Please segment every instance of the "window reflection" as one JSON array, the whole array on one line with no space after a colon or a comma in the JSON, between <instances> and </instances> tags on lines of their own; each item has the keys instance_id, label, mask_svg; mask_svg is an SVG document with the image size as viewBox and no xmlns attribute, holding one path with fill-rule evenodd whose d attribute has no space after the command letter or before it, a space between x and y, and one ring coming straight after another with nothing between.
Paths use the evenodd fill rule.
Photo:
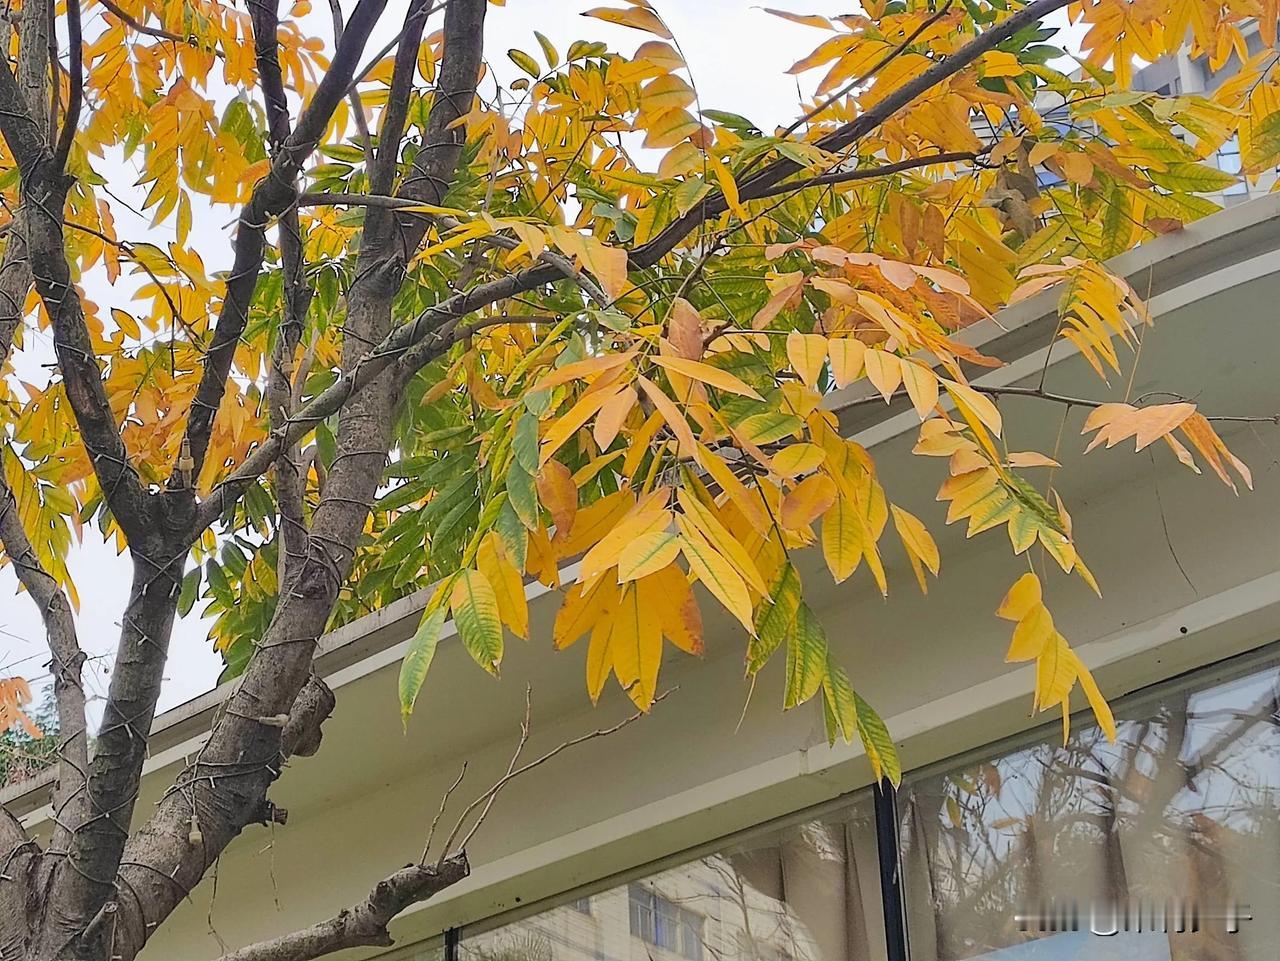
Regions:
<instances>
[{"instance_id":1,"label":"window reflection","mask_svg":"<svg viewBox=\"0 0 1280 961\"><path fill-rule=\"evenodd\" d=\"M912 961L1112 961L1273 961L1280 938L1280 674L1274 665L1226 680L1202 680L1161 695L1121 702L1119 740L1110 745L1096 728L1079 727L1065 747L1056 736L911 783L899 794ZM1110 938L1090 934L1091 906L1096 929L1131 928ZM1237 920L1238 932L1231 933L1230 911L1254 916Z\"/></svg>"},{"instance_id":2,"label":"window reflection","mask_svg":"<svg viewBox=\"0 0 1280 961\"><path fill-rule=\"evenodd\" d=\"M588 910L582 909L585 898L483 934L463 933L459 961L884 961L879 884L871 796L862 793L837 814L757 836L707 856L590 896Z\"/></svg>"}]
</instances>

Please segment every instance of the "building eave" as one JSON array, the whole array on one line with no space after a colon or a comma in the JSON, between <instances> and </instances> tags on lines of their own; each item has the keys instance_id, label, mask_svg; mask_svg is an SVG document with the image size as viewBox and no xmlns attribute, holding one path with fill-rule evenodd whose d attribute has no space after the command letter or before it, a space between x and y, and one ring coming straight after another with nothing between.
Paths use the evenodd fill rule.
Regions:
<instances>
[{"instance_id":1,"label":"building eave","mask_svg":"<svg viewBox=\"0 0 1280 961\"><path fill-rule=\"evenodd\" d=\"M1280 194L1273 194L1226 210L1115 257L1106 263L1112 272L1127 279L1157 314L1280 269ZM317 673L336 690L400 658L398 648L411 633L433 587L427 587L321 637L315 665ZM1007 365L974 381L994 386L1011 383L1041 364L1057 320L1055 291L1047 290L958 333L957 340L1006 360ZM209 732L214 715L236 688L232 680L159 715L154 721L144 775L170 765L197 750ZM873 403L871 385L861 382L827 396L825 405L838 414L843 432L871 449L916 428L918 421L905 402ZM0 803L33 827L47 818L47 802L57 769L50 769L31 779L0 790ZM1056 365L1075 354L1069 345L1058 343L1050 359ZM531 603L549 591L534 581L525 588ZM562 579L570 583L576 576L576 564L563 570Z\"/></svg>"}]
</instances>

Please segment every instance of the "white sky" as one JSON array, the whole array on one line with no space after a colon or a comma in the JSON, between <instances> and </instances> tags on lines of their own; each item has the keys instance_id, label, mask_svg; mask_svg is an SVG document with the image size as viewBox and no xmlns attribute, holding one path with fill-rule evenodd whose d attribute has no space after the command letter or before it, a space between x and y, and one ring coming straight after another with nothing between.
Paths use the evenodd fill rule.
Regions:
<instances>
[{"instance_id":1,"label":"white sky","mask_svg":"<svg viewBox=\"0 0 1280 961\"><path fill-rule=\"evenodd\" d=\"M738 0L658 0L654 2L671 28L685 56L703 109L723 109L744 115L766 130L794 119L799 113L801 87L785 71L829 34L789 22ZM514 46L543 59L532 31L546 33L563 56L572 40L604 40L613 49L629 54L649 35L580 16L579 11L598 5L622 6L605 0L508 0L507 7L489 7L486 26L486 48L490 66L505 82L521 75L505 55ZM78 619L81 644L92 659L86 682L90 695L104 695L130 578L129 562L87 529L85 543L74 550L69 564L83 603ZM38 611L27 597L16 593L17 583L10 567L0 570L0 677L16 674L44 682L46 654ZM208 624L199 618L199 606L175 628L159 709L168 709L214 686L222 663L206 639ZM224 207L197 215L193 235L211 238L198 245L209 270L227 267L232 211ZM856 10L854 0L769 0L769 6L801 13L840 14ZM114 205L121 238L165 244L173 235L148 230L146 221L131 218ZM394 36L402 19L404 0L394 0L369 45L370 55ZM122 293L90 278L85 283L88 295L102 307L121 306ZM38 343L15 363L22 375L33 381L48 356ZM327 39L331 36L326 2L315 0L317 9L308 17L310 32ZM141 191L117 189L132 180L128 166L117 165L123 179L110 184L114 192L138 202ZM436 13L428 25L428 32L439 28L442 17ZM810 91L818 73L801 78ZM99 171L106 173L112 165L100 164ZM354 0L343 0L349 10Z\"/></svg>"}]
</instances>

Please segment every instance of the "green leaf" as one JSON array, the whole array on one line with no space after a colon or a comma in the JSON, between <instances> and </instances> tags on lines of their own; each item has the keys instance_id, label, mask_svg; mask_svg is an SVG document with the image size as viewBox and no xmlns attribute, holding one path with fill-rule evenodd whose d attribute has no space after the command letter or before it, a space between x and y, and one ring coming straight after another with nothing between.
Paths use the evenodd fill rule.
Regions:
<instances>
[{"instance_id":1,"label":"green leaf","mask_svg":"<svg viewBox=\"0 0 1280 961\"><path fill-rule=\"evenodd\" d=\"M504 501L494 522L494 528L518 571L524 571L527 562L528 542L528 532L512 505L508 491L508 496Z\"/></svg>"},{"instance_id":2,"label":"green leaf","mask_svg":"<svg viewBox=\"0 0 1280 961\"><path fill-rule=\"evenodd\" d=\"M357 146L346 144L336 144L332 145L323 145L318 148L322 154L332 159L347 163L358 164L364 162L365 156L363 150Z\"/></svg>"},{"instance_id":3,"label":"green leaf","mask_svg":"<svg viewBox=\"0 0 1280 961\"><path fill-rule=\"evenodd\" d=\"M710 185L706 183L700 178L695 177L684 180L674 193L674 199L678 213L682 216L688 213L711 189Z\"/></svg>"},{"instance_id":4,"label":"green leaf","mask_svg":"<svg viewBox=\"0 0 1280 961\"><path fill-rule=\"evenodd\" d=\"M181 586L178 603L178 610L179 616L184 617L190 613L197 598L202 577L202 570L200 566L195 566L185 575Z\"/></svg>"},{"instance_id":5,"label":"green leaf","mask_svg":"<svg viewBox=\"0 0 1280 961\"><path fill-rule=\"evenodd\" d=\"M758 446L775 442L795 435L805 424L799 417L779 411L770 411L749 416L736 426L739 434L745 439Z\"/></svg>"},{"instance_id":6,"label":"green leaf","mask_svg":"<svg viewBox=\"0 0 1280 961\"><path fill-rule=\"evenodd\" d=\"M503 654L503 634L495 591L485 576L477 570L464 570L458 574L451 593L450 604L459 633L465 647L478 664L496 677Z\"/></svg>"},{"instance_id":7,"label":"green leaf","mask_svg":"<svg viewBox=\"0 0 1280 961\"><path fill-rule=\"evenodd\" d=\"M827 672L828 641L822 626L808 606L802 602L798 609L793 630L787 637L787 678L783 709L790 709L809 700L818 691Z\"/></svg>"},{"instance_id":8,"label":"green leaf","mask_svg":"<svg viewBox=\"0 0 1280 961\"><path fill-rule=\"evenodd\" d=\"M1170 165L1166 171L1148 170L1148 176L1156 185L1172 191L1190 193L1215 193L1240 182L1238 177L1206 164L1194 163L1176 163Z\"/></svg>"},{"instance_id":9,"label":"green leaf","mask_svg":"<svg viewBox=\"0 0 1280 961\"><path fill-rule=\"evenodd\" d=\"M701 115L715 123L736 131L744 133L758 132L759 128L750 120L738 114L719 110L700 110Z\"/></svg>"},{"instance_id":10,"label":"green leaf","mask_svg":"<svg viewBox=\"0 0 1280 961\"><path fill-rule=\"evenodd\" d=\"M440 634L448 613L446 605L442 603L426 610L414 635L410 641L408 650L402 662L399 678L399 695L402 713L406 722L412 710L436 651Z\"/></svg>"},{"instance_id":11,"label":"green leaf","mask_svg":"<svg viewBox=\"0 0 1280 961\"><path fill-rule=\"evenodd\" d=\"M1280 164L1280 109L1268 115L1253 128L1243 159L1245 172L1256 173Z\"/></svg>"},{"instance_id":12,"label":"green leaf","mask_svg":"<svg viewBox=\"0 0 1280 961\"><path fill-rule=\"evenodd\" d=\"M550 67L554 69L559 63L559 56L555 47L547 37L540 32L535 30L534 35L538 42Z\"/></svg>"},{"instance_id":13,"label":"green leaf","mask_svg":"<svg viewBox=\"0 0 1280 961\"><path fill-rule=\"evenodd\" d=\"M517 459L510 466L507 477L507 490L509 502L525 528L532 531L539 526L538 504L534 474L525 469Z\"/></svg>"},{"instance_id":14,"label":"green leaf","mask_svg":"<svg viewBox=\"0 0 1280 961\"><path fill-rule=\"evenodd\" d=\"M516 422L512 445L515 460L529 475L536 475L539 468L538 455L538 418L534 413L526 412Z\"/></svg>"},{"instance_id":15,"label":"green leaf","mask_svg":"<svg viewBox=\"0 0 1280 961\"><path fill-rule=\"evenodd\" d=\"M760 670L782 643L792 632L801 600L801 584L799 576L793 565L786 563L770 585L767 599L759 608L756 619L756 636L750 639L747 654L747 674L754 675Z\"/></svg>"},{"instance_id":16,"label":"green leaf","mask_svg":"<svg viewBox=\"0 0 1280 961\"><path fill-rule=\"evenodd\" d=\"M895 746L884 722L874 709L860 696L854 691L854 704L856 709L858 731L877 781L887 778L895 787L901 783L901 767Z\"/></svg>"},{"instance_id":17,"label":"green leaf","mask_svg":"<svg viewBox=\"0 0 1280 961\"><path fill-rule=\"evenodd\" d=\"M532 56L516 48L511 48L507 53L508 57L515 65L535 79L541 75L541 70L539 66Z\"/></svg>"},{"instance_id":18,"label":"green leaf","mask_svg":"<svg viewBox=\"0 0 1280 961\"><path fill-rule=\"evenodd\" d=\"M824 700L824 717L827 723L827 733L829 744L833 745L838 737L850 744L858 729L857 722L858 714L855 694L848 676L845 671L837 666L828 658L827 669L822 685Z\"/></svg>"}]
</instances>

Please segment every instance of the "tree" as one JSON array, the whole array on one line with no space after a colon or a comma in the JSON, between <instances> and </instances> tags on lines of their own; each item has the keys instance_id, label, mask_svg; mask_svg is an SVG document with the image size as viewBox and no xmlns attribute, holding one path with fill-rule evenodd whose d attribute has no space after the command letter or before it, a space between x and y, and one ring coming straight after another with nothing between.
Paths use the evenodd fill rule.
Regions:
<instances>
[{"instance_id":1,"label":"tree","mask_svg":"<svg viewBox=\"0 0 1280 961\"><path fill-rule=\"evenodd\" d=\"M589 41L507 55L529 78L498 86L484 46L485 0L412 0L394 16L384 0L333 6L332 31L300 0L283 17L277 3L139 0L25 0L5 22L0 108L7 221L0 275L0 358L49 330L56 368L43 386L4 377L0 543L47 626L60 736L54 832L42 850L11 816L0 820L0 954L6 959L131 959L240 832L284 817L268 798L284 758L314 754L334 698L311 670L317 640L329 627L438 580L402 672L401 703L410 712L447 617L481 667L497 674L506 630L526 634L525 574L559 587L559 562L583 557L555 625L557 648L589 635L588 693L595 699L612 674L642 710L655 701L664 640L692 655L702 650L699 604L720 603L742 623L750 674L786 645L788 708L821 695L831 737L861 736L878 773L898 777L889 733L831 656L789 554L818 539L837 581L863 567L887 591L881 553L890 517L924 590L940 559L929 532L882 488L868 452L838 434L821 396L865 377L886 401L905 396L922 419L919 454L950 458L941 493L972 534L1002 525L1018 554L1034 546L1092 584L1061 501L1019 473L1054 463L1043 453L1005 453L997 390L971 385L968 371L997 364L951 335L1002 306L1050 285L1062 290L1059 331L1100 371L1115 370L1149 318L1137 296L1101 260L1215 208L1201 195L1233 181L1202 160L1236 136L1248 175L1280 160L1274 7L1186 0L1174 6L1099 0L1070 8L1090 27L1078 76L1050 68L1059 0L1004 3L866 2L864 13L833 19L779 13L813 27L820 43L794 70L826 71L799 120L770 135L737 114L702 109L675 37L647 1L587 13L648 35L629 57ZM214 639L240 684L202 751L139 828L131 821L174 618L203 596L215 618ZM85 522L127 548L133 577L102 721L90 752L67 550ZM308 959L352 944L385 943L392 916L466 874L465 851L394 872L351 912L234 957ZM1025 389L1051 406L1088 407L1096 442L1165 443L1182 462L1250 478L1194 403L1106 403ZM1109 731L1107 705L1043 606L1039 577L1026 574L999 609L1017 623L1010 658L1038 661L1037 707L1063 707L1078 681ZM1189 34L1193 53L1243 68L1210 96L1165 97L1132 91L1132 60L1176 52ZM122 158L141 170L142 209L175 237L163 246L116 232ZM237 209L234 233L192 229ZM377 54L365 49L384 20L396 38ZM1247 54L1252 16L1265 50ZM87 299L87 283L110 293L103 306Z\"/></svg>"}]
</instances>

